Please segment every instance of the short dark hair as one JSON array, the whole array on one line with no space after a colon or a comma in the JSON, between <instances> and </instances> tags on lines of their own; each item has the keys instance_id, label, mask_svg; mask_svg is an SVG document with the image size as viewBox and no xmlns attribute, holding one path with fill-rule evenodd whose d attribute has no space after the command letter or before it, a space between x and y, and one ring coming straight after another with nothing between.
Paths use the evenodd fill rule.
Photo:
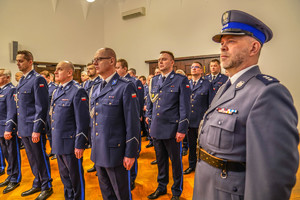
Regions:
<instances>
[{"instance_id":1,"label":"short dark hair","mask_svg":"<svg viewBox=\"0 0 300 200\"><path fill-rule=\"evenodd\" d=\"M192 63L197 63L198 64L202 67L204 66L198 61L196 61Z\"/></svg>"},{"instance_id":2,"label":"short dark hair","mask_svg":"<svg viewBox=\"0 0 300 200\"><path fill-rule=\"evenodd\" d=\"M210 63L215 62L219 63L217 64L220 65L220 61L218 59L214 59L210 61Z\"/></svg>"},{"instance_id":3,"label":"short dark hair","mask_svg":"<svg viewBox=\"0 0 300 200\"><path fill-rule=\"evenodd\" d=\"M174 55L172 52L168 51L161 51L160 54L166 53L167 54L171 56L172 60L175 60Z\"/></svg>"},{"instance_id":4,"label":"short dark hair","mask_svg":"<svg viewBox=\"0 0 300 200\"><path fill-rule=\"evenodd\" d=\"M32 60L33 62L33 56L31 52L27 50L21 50L16 53L18 54L20 54L24 55L24 59L26 59L28 61Z\"/></svg>"},{"instance_id":5,"label":"short dark hair","mask_svg":"<svg viewBox=\"0 0 300 200\"><path fill-rule=\"evenodd\" d=\"M131 68L127 71L131 71L135 76L136 74L136 70L133 68Z\"/></svg>"},{"instance_id":6,"label":"short dark hair","mask_svg":"<svg viewBox=\"0 0 300 200\"><path fill-rule=\"evenodd\" d=\"M145 81L146 81L146 77L142 75L143 76L139 76L139 79L141 79Z\"/></svg>"},{"instance_id":7,"label":"short dark hair","mask_svg":"<svg viewBox=\"0 0 300 200\"><path fill-rule=\"evenodd\" d=\"M121 58L116 61L119 62L120 62L123 69L124 68L128 69L128 64L126 60Z\"/></svg>"},{"instance_id":8,"label":"short dark hair","mask_svg":"<svg viewBox=\"0 0 300 200\"><path fill-rule=\"evenodd\" d=\"M45 76L47 78L51 77L50 76L50 75L49 71L45 70L41 72L40 73L40 74Z\"/></svg>"}]
</instances>

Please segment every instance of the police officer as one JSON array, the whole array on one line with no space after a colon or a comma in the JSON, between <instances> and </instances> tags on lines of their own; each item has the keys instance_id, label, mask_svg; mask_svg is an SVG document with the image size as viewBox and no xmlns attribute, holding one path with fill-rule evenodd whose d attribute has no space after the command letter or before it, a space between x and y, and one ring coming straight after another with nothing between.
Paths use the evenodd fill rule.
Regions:
<instances>
[{"instance_id":1,"label":"police officer","mask_svg":"<svg viewBox=\"0 0 300 200\"><path fill-rule=\"evenodd\" d=\"M211 83L207 80L201 77L204 72L203 65L199 62L194 62L191 67L191 71L192 79L189 81L192 94L191 95L191 101L190 99L191 106L191 110L189 127L187 136L188 140L189 148L189 167L182 174L189 174L195 170L197 158L196 155L196 147L198 134L198 130L199 124L202 119L204 114L208 108L209 104L209 90Z\"/></svg>"},{"instance_id":2,"label":"police officer","mask_svg":"<svg viewBox=\"0 0 300 200\"><path fill-rule=\"evenodd\" d=\"M187 77L180 74L176 74L173 70L174 60L174 56L172 52L166 51L161 51L158 63L161 73L161 75L154 76L149 86L150 95L147 107L147 116L151 119L150 134L153 139L158 167L158 178L157 178L159 185L155 192L154 192L147 197L150 199L155 199L162 195L167 193L167 185L169 181L169 157L170 157L172 164L173 177L174 183L172 187L172 200L178 200L182 192L183 184L182 154L181 143L185 136L189 125L190 103L190 86Z\"/></svg>"},{"instance_id":3,"label":"police officer","mask_svg":"<svg viewBox=\"0 0 300 200\"><path fill-rule=\"evenodd\" d=\"M193 198L194 200L215 199L275 200L273 199L288 200L292 189L295 184L299 158L298 147L299 137L297 127L298 120L291 94L277 79L261 73L257 65L262 45L272 39L272 32L268 26L250 14L237 10L231 10L224 13L222 17L223 28L221 33L214 36L213 41L221 43L221 64L228 72L230 78L225 85L221 87L212 102L203 119L199 133L199 151L200 159L197 163Z\"/></svg>"},{"instance_id":4,"label":"police officer","mask_svg":"<svg viewBox=\"0 0 300 200\"><path fill-rule=\"evenodd\" d=\"M16 90L17 96L16 94L18 126L18 135L21 137L25 147L26 152L32 172L35 178L31 189L22 193L21 196L26 196L42 191L36 199L39 200L48 198L53 192L51 183L52 181L48 156L45 151L46 133L46 125L48 106L48 88L46 80L34 70L32 69L33 59L31 52L25 50L21 51L18 51L16 59L19 70L23 72L23 75Z\"/></svg>"},{"instance_id":5,"label":"police officer","mask_svg":"<svg viewBox=\"0 0 300 200\"><path fill-rule=\"evenodd\" d=\"M110 48L103 48L96 51L93 62L97 72L103 79L102 83L97 87L93 87L94 93L92 90L91 105L91 116L93 121L92 140L92 145L91 160L95 163L97 171L99 183L102 194L104 200L111 199L131 199L129 174L138 153L140 132L139 127L139 107L137 97L137 92L134 83L119 76L116 72L116 53Z\"/></svg>"},{"instance_id":6,"label":"police officer","mask_svg":"<svg viewBox=\"0 0 300 200\"><path fill-rule=\"evenodd\" d=\"M136 87L137 91L137 95L139 106L139 113L140 123L142 120L143 115L144 99L144 88L140 80L135 78L135 71L130 73L134 76L133 78L129 73L128 68L128 64L126 60L124 59L118 59L116 65L116 70L119 75L134 83ZM134 164L134 165L132 168L130 173L131 189L132 191L135 187L135 181L137 176L138 170L138 166L137 157ZM141 145L141 134L139 134L139 144ZM141 150L141 146L139 147L139 151Z\"/></svg>"},{"instance_id":7,"label":"police officer","mask_svg":"<svg viewBox=\"0 0 300 200\"><path fill-rule=\"evenodd\" d=\"M46 70L43 71L39 73L44 77L48 84L48 90L49 96L48 100L49 104L49 108L50 108L51 98L52 100L53 91L57 88L57 84L56 84L50 80L50 73ZM49 157L51 157L53 156L53 158L51 158L51 160L56 159L56 154L55 156L52 152L52 138L51 129L51 125L49 113L48 111L47 118L47 131L46 131L49 142L51 148L51 152L49 153Z\"/></svg>"},{"instance_id":8,"label":"police officer","mask_svg":"<svg viewBox=\"0 0 300 200\"><path fill-rule=\"evenodd\" d=\"M15 99L14 100L15 92L15 88L11 82L10 83L11 78L11 74L10 70L4 69L0 69L0 108L1 112L0 117L0 146L7 161L8 165L7 172L8 176L4 182L0 183L0 187L7 186L3 191L4 194L9 192L13 190L20 185L21 177L22 179L21 172L21 163L19 142L18 141L16 125L17 121L17 115ZM2 161L4 162L4 158Z\"/></svg>"},{"instance_id":9,"label":"police officer","mask_svg":"<svg viewBox=\"0 0 300 200\"><path fill-rule=\"evenodd\" d=\"M93 86L93 85L97 84L101 82L101 78L100 77L96 72L95 66L91 63L88 63L87 66L87 75L89 76L89 80L87 80L84 86L84 88L86 91L88 95L90 95L90 91ZM91 130L92 124L90 120L90 125L88 133L89 149L91 146ZM87 170L87 172L95 172L96 170L95 166L93 166L93 167Z\"/></svg>"},{"instance_id":10,"label":"police officer","mask_svg":"<svg viewBox=\"0 0 300 200\"><path fill-rule=\"evenodd\" d=\"M219 89L228 79L227 75L221 74L221 70L220 61L217 59L212 59L210 63L210 70L211 74L204 77L211 82L211 85L209 95L209 101L210 103Z\"/></svg>"},{"instance_id":11,"label":"police officer","mask_svg":"<svg viewBox=\"0 0 300 200\"><path fill-rule=\"evenodd\" d=\"M58 166L61 179L64 185L64 191L65 199L85 199L85 184L82 163L83 159L82 159L85 146L88 142L89 113L88 102L88 97L86 91L73 80L74 67L72 63L68 61L60 61L56 67L55 74L56 80L60 82L59 88L55 90L51 103L51 107L50 111L51 115L51 121L53 145L53 153L57 155Z\"/></svg>"}]
</instances>

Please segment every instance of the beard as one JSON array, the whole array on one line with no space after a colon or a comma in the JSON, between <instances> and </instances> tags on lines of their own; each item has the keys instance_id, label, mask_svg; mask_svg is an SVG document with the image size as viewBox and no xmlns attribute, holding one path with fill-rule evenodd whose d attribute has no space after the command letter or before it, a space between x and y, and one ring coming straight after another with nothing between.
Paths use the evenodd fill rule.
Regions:
<instances>
[{"instance_id":1,"label":"beard","mask_svg":"<svg viewBox=\"0 0 300 200\"><path fill-rule=\"evenodd\" d=\"M246 50L241 50L243 51L240 51L235 55L231 58L229 58L227 57L228 60L224 62L224 61L221 60L221 67L223 67L225 69L237 68L244 62L247 55Z\"/></svg>"}]
</instances>

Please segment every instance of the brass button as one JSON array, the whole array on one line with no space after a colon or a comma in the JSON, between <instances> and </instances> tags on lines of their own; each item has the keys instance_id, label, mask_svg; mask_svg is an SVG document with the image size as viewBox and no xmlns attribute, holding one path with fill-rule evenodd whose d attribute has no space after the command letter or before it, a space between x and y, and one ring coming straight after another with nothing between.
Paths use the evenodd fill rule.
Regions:
<instances>
[{"instance_id":1,"label":"brass button","mask_svg":"<svg viewBox=\"0 0 300 200\"><path fill-rule=\"evenodd\" d=\"M54 107L56 105L54 102Z\"/></svg>"},{"instance_id":2,"label":"brass button","mask_svg":"<svg viewBox=\"0 0 300 200\"><path fill-rule=\"evenodd\" d=\"M54 127L51 129L54 130Z\"/></svg>"},{"instance_id":3,"label":"brass button","mask_svg":"<svg viewBox=\"0 0 300 200\"><path fill-rule=\"evenodd\" d=\"M98 126L98 123L95 123L96 126Z\"/></svg>"},{"instance_id":4,"label":"brass button","mask_svg":"<svg viewBox=\"0 0 300 200\"><path fill-rule=\"evenodd\" d=\"M194 105L191 106L194 107Z\"/></svg>"},{"instance_id":5,"label":"brass button","mask_svg":"<svg viewBox=\"0 0 300 200\"><path fill-rule=\"evenodd\" d=\"M120 144L118 144L118 147L120 147Z\"/></svg>"},{"instance_id":6,"label":"brass button","mask_svg":"<svg viewBox=\"0 0 300 200\"><path fill-rule=\"evenodd\" d=\"M98 113L98 112L95 113L97 117Z\"/></svg>"},{"instance_id":7,"label":"brass button","mask_svg":"<svg viewBox=\"0 0 300 200\"><path fill-rule=\"evenodd\" d=\"M65 105L64 103L63 106Z\"/></svg>"},{"instance_id":8,"label":"brass button","mask_svg":"<svg viewBox=\"0 0 300 200\"><path fill-rule=\"evenodd\" d=\"M51 121L54 122L54 120Z\"/></svg>"},{"instance_id":9,"label":"brass button","mask_svg":"<svg viewBox=\"0 0 300 200\"><path fill-rule=\"evenodd\" d=\"M19 106L16 107L19 108Z\"/></svg>"},{"instance_id":10,"label":"brass button","mask_svg":"<svg viewBox=\"0 0 300 200\"><path fill-rule=\"evenodd\" d=\"M194 112L192 109L192 114Z\"/></svg>"},{"instance_id":11,"label":"brass button","mask_svg":"<svg viewBox=\"0 0 300 200\"><path fill-rule=\"evenodd\" d=\"M159 116L159 113L157 113L157 116Z\"/></svg>"},{"instance_id":12,"label":"brass button","mask_svg":"<svg viewBox=\"0 0 300 200\"><path fill-rule=\"evenodd\" d=\"M162 91L159 92L162 93Z\"/></svg>"},{"instance_id":13,"label":"brass button","mask_svg":"<svg viewBox=\"0 0 300 200\"><path fill-rule=\"evenodd\" d=\"M157 106L160 107L160 105Z\"/></svg>"},{"instance_id":14,"label":"brass button","mask_svg":"<svg viewBox=\"0 0 300 200\"><path fill-rule=\"evenodd\" d=\"M95 104L98 105L98 103Z\"/></svg>"},{"instance_id":15,"label":"brass button","mask_svg":"<svg viewBox=\"0 0 300 200\"><path fill-rule=\"evenodd\" d=\"M72 138L72 136L69 137Z\"/></svg>"},{"instance_id":16,"label":"brass button","mask_svg":"<svg viewBox=\"0 0 300 200\"><path fill-rule=\"evenodd\" d=\"M111 102L109 102L109 105L111 105Z\"/></svg>"},{"instance_id":17,"label":"brass button","mask_svg":"<svg viewBox=\"0 0 300 200\"><path fill-rule=\"evenodd\" d=\"M18 114L19 116L19 113Z\"/></svg>"},{"instance_id":18,"label":"brass button","mask_svg":"<svg viewBox=\"0 0 300 200\"><path fill-rule=\"evenodd\" d=\"M98 132L97 131L96 136L98 136Z\"/></svg>"}]
</instances>

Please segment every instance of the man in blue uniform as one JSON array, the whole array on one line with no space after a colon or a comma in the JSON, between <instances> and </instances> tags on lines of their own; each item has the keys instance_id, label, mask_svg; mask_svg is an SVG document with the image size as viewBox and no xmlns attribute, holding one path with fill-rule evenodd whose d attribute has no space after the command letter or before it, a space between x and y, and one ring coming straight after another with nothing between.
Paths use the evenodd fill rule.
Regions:
<instances>
[{"instance_id":1,"label":"man in blue uniform","mask_svg":"<svg viewBox=\"0 0 300 200\"><path fill-rule=\"evenodd\" d=\"M186 135L189 124L190 104L190 86L187 77L180 74L176 74L173 70L174 60L174 56L172 52L166 51L162 51L158 60L158 64L162 75L154 76L149 86L150 93L147 109L148 114L146 115L151 119L150 134L153 139L158 167L158 175L157 180L159 184L155 192L148 196L149 199L155 199L162 195L167 193L167 185L169 181L169 158L171 158L174 183L172 187L172 200L178 200L181 194L183 186L182 151L182 141Z\"/></svg>"},{"instance_id":2,"label":"man in blue uniform","mask_svg":"<svg viewBox=\"0 0 300 200\"><path fill-rule=\"evenodd\" d=\"M39 73L44 77L48 84L49 101L49 109L50 107L51 100L52 98L53 92L57 87L57 85L53 82L50 79L50 73L46 70L43 71ZM47 127L46 131L47 137L48 138L51 149L51 152L48 154L50 158L51 157L53 156L53 158L51 158L51 160L56 159L56 154L55 156L52 152L52 138L51 129L51 125L49 113L48 111L47 118Z\"/></svg>"},{"instance_id":3,"label":"man in blue uniform","mask_svg":"<svg viewBox=\"0 0 300 200\"><path fill-rule=\"evenodd\" d=\"M135 77L132 77L128 72L128 64L126 60L124 59L118 59L117 63L116 64L116 70L119 75L127 79L135 84L137 91L137 95L139 106L139 113L140 123L142 120L144 103L144 89L142 84L140 80L136 78L134 73L131 74ZM138 166L137 157L134 164L134 165L131 170L130 174L131 184L131 189L132 191L135 187L135 181L137 176L138 170ZM141 132L139 135L139 143L141 146ZM141 147L140 145L139 150L140 152Z\"/></svg>"},{"instance_id":4,"label":"man in blue uniform","mask_svg":"<svg viewBox=\"0 0 300 200\"><path fill-rule=\"evenodd\" d=\"M135 85L131 82L119 76L116 72L116 54L111 48L103 48L96 51L93 62L96 68L97 73L100 74L103 79L102 83L97 85L99 87L93 87L92 95L90 100L91 104L91 116L93 121L92 140L92 145L91 160L95 163L97 171L99 183L102 194L104 200L111 199L131 199L130 184L130 170L134 163L138 153L140 132L139 127L139 108Z\"/></svg>"},{"instance_id":5,"label":"man in blue uniform","mask_svg":"<svg viewBox=\"0 0 300 200\"><path fill-rule=\"evenodd\" d=\"M211 102L217 92L222 85L227 81L228 77L225 75L221 74L221 70L220 61L217 59L212 59L210 63L210 70L211 74L204 77L211 82L211 85L209 95L209 102Z\"/></svg>"},{"instance_id":6,"label":"man in blue uniform","mask_svg":"<svg viewBox=\"0 0 300 200\"><path fill-rule=\"evenodd\" d=\"M4 156L7 161L8 165L7 172L8 176L4 182L0 183L0 187L7 186L3 191L4 194L9 192L13 190L20 185L21 177L22 179L21 172L21 164L20 151L18 139L17 134L17 116L15 98L14 100L15 92L15 88L11 82L11 74L10 70L4 69L0 69L0 111L1 109L0 118L0 146L3 152ZM2 161L4 162L4 158Z\"/></svg>"},{"instance_id":7,"label":"man in blue uniform","mask_svg":"<svg viewBox=\"0 0 300 200\"><path fill-rule=\"evenodd\" d=\"M65 199L78 199L82 200L85 199L85 184L82 163L83 152L88 142L87 134L89 125L89 118L88 97L86 91L73 80L74 67L72 63L68 61L60 61L56 67L55 75L55 79L60 82L59 88L55 90L51 103L51 110L50 108L53 145L53 153L57 155L58 166L61 179L64 185L64 191Z\"/></svg>"},{"instance_id":8,"label":"man in blue uniform","mask_svg":"<svg viewBox=\"0 0 300 200\"><path fill-rule=\"evenodd\" d=\"M87 75L89 76L89 80L87 80L84 86L84 88L86 91L88 95L90 95L90 91L93 86L94 85L101 82L101 78L100 77L96 72L95 66L91 63L88 63L87 66ZM88 148L92 147L91 146L91 130L92 124L90 120L90 125L88 133L88 140L89 144ZM96 170L95 166L93 166L93 167L87 170L87 172L95 172Z\"/></svg>"},{"instance_id":9,"label":"man in blue uniform","mask_svg":"<svg viewBox=\"0 0 300 200\"><path fill-rule=\"evenodd\" d=\"M21 196L26 196L42 191L37 198L37 200L46 199L53 193L52 186L52 181L48 156L45 151L46 133L46 125L48 106L48 88L46 80L34 70L32 69L33 59L31 52L24 50L18 52L16 59L19 70L24 74L20 81L16 90L17 96L16 94L18 126L18 135L21 137L25 147L26 152L32 172L35 178L31 189L22 193Z\"/></svg>"},{"instance_id":10,"label":"man in blue uniform","mask_svg":"<svg viewBox=\"0 0 300 200\"><path fill-rule=\"evenodd\" d=\"M270 41L273 35L271 29L258 19L247 13L237 10L231 10L223 13L222 20L223 29L221 33L214 36L213 41L221 43L221 65L228 71L230 79L220 89L213 100L202 121L198 139L200 159L196 167L193 200L221 199L270 200L276 199L288 200L296 180L296 174L299 162L298 144L299 138L297 127L298 120L292 97L288 90L275 78L261 73L257 64L263 43Z\"/></svg>"},{"instance_id":11,"label":"man in blue uniform","mask_svg":"<svg viewBox=\"0 0 300 200\"><path fill-rule=\"evenodd\" d=\"M191 90L192 91L190 103L191 103L191 110L189 127L187 136L188 140L189 148L189 167L182 174L189 174L195 170L197 158L196 155L196 147L198 134L198 130L199 124L202 119L204 114L208 108L209 104L209 89L211 85L210 82L202 77L201 76L204 72L203 65L199 62L194 62L191 67L191 71L192 79L189 81Z\"/></svg>"}]
</instances>

